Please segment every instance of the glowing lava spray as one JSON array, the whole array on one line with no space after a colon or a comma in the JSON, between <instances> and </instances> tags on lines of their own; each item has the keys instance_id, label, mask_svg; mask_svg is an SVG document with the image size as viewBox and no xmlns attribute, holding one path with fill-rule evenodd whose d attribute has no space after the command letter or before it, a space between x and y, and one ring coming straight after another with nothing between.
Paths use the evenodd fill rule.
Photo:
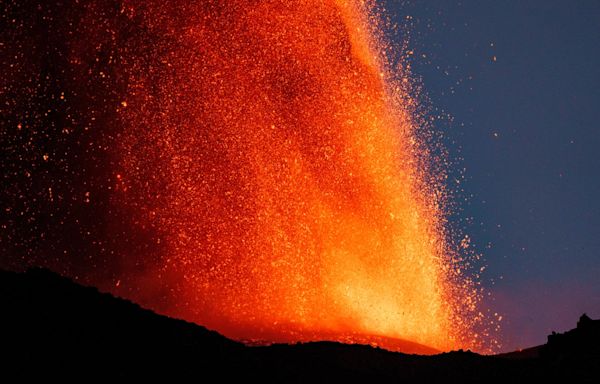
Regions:
<instances>
[{"instance_id":1,"label":"glowing lava spray","mask_svg":"<svg viewBox=\"0 0 600 384\"><path fill-rule=\"evenodd\" d=\"M170 301L163 311L200 323L234 338L246 340L289 341L322 339L379 343L384 347L409 350L390 341L398 338L441 350L474 345L476 337L469 333L476 312L477 290L452 261L444 227L444 193L427 163L427 150L415 131L414 99L409 96L406 80L391 71L383 53L386 48L377 29L380 17L372 5L357 1L257 1L241 0L192 2L180 7L167 6L163 1L128 1L122 10L149 34L162 37L143 57L130 58L131 76L120 114L125 128L117 161L119 186L112 201L130 212L133 223L149 233L160 257L140 274L140 284L170 286ZM157 306L160 299L147 294L142 300Z\"/></svg>"}]
</instances>

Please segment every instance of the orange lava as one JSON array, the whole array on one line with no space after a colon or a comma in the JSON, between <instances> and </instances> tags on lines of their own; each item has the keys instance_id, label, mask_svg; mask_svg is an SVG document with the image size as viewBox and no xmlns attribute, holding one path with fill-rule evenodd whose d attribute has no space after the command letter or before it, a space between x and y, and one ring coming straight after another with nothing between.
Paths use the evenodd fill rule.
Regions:
<instances>
[{"instance_id":1,"label":"orange lava","mask_svg":"<svg viewBox=\"0 0 600 384\"><path fill-rule=\"evenodd\" d=\"M428 182L434 178L422 160L424 148L417 136L406 87L391 72L382 52L384 46L376 28L379 17L372 5L357 1L203 1L174 8L161 1L129 1L122 11L144 27L144 33L161 35L161 43L149 50L147 56L133 60L129 88L120 108L124 129L114 204L128 208L135 224L152 235L154 247L161 250L154 267L139 272L139 284L169 287L172 301L164 311L199 323L236 339L291 342L319 339L373 343L393 349L407 349L389 340L400 339L442 350L474 346L477 340L470 334L477 294L471 283L464 282L451 258L444 227L444 191ZM147 294L141 302L156 303L161 299Z\"/></svg>"}]
</instances>

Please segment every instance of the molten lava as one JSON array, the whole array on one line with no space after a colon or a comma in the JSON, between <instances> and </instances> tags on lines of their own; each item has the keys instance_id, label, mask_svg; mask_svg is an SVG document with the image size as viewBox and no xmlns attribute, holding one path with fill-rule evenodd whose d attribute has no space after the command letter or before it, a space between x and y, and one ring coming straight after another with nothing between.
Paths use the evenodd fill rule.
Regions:
<instances>
[{"instance_id":1,"label":"molten lava","mask_svg":"<svg viewBox=\"0 0 600 384\"><path fill-rule=\"evenodd\" d=\"M433 186L409 104L414 103L403 84L390 70L376 26L379 17L372 6L359 1L251 1L247 0L201 1L175 7L158 0L127 1L121 11L140 26L140 33L161 38L141 56L129 57L129 84L119 110L124 128L116 161L117 188L112 204L128 211L138 230L147 233L158 257L137 274L140 288L130 295L170 314L180 316L241 340L300 341L319 339L381 343L383 347L396 348L390 340L401 339L442 350L475 345L469 330L477 290L461 279L451 259L444 228L443 192ZM163 303L160 288L149 287L169 287L169 305Z\"/></svg>"}]
</instances>

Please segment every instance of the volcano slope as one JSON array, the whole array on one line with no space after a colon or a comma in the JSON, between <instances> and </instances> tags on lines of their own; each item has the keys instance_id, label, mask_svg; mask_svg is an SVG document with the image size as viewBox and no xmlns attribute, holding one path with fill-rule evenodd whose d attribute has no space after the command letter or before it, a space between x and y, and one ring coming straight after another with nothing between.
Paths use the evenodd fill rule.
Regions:
<instances>
[{"instance_id":1,"label":"volcano slope","mask_svg":"<svg viewBox=\"0 0 600 384\"><path fill-rule=\"evenodd\" d=\"M364 345L351 345L334 342L314 342L291 345L249 346L228 339L199 325L159 315L130 302L99 291L92 287L85 287L45 269L32 269L21 273L0 271L0 337L2 348L1 378L79 379L148 379L227 380L281 382L305 382L385 380L408 382L499 382L559 379L590 383L600 374L600 334L597 322L583 317L576 329L559 335L552 335L548 344L519 352L494 356L483 356L466 350L427 356L402 354Z\"/></svg>"}]
</instances>

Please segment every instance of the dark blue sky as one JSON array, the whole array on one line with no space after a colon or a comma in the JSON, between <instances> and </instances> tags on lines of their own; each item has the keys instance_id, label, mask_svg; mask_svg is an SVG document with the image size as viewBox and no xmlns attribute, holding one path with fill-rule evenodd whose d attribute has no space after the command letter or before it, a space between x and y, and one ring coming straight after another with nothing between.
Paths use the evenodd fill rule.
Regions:
<instances>
[{"instance_id":1,"label":"dark blue sky","mask_svg":"<svg viewBox=\"0 0 600 384\"><path fill-rule=\"evenodd\" d=\"M502 341L506 350L540 344L551 330L564 331L573 327L579 315L585 311L593 317L600 317L600 95L600 1L560 1L434 0L405 2L388 0L386 7L395 22L405 24L406 15L412 16L411 48L415 50L414 73L422 78L424 88L438 114L449 113L454 119L437 121L436 129L443 131L451 157L460 160L451 172L466 168L461 197L469 198L458 215L464 219L462 225L484 257L488 268L482 278L494 297L493 307L504 316Z\"/></svg>"}]
</instances>

